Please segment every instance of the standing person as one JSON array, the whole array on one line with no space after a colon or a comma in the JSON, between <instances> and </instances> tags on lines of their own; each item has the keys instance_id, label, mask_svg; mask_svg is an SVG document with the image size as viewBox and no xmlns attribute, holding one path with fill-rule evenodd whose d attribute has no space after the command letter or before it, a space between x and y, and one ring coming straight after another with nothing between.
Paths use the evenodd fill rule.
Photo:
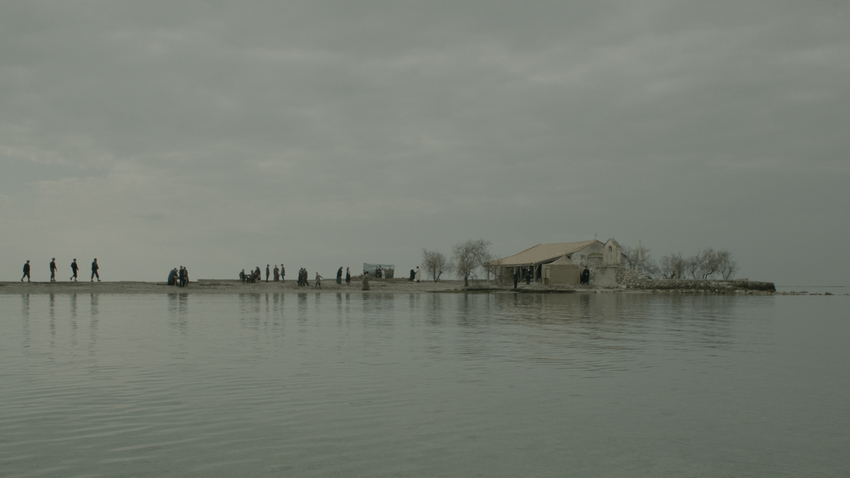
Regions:
<instances>
[{"instance_id":1,"label":"standing person","mask_svg":"<svg viewBox=\"0 0 850 478\"><path fill-rule=\"evenodd\" d=\"M280 269L281 279L282 283L285 279L285 270L283 262Z\"/></svg>"},{"instance_id":2,"label":"standing person","mask_svg":"<svg viewBox=\"0 0 850 478\"><path fill-rule=\"evenodd\" d=\"M421 275L421 271L419 266L416 266L415 273L415 281L416 283L420 283Z\"/></svg>"},{"instance_id":3,"label":"standing person","mask_svg":"<svg viewBox=\"0 0 850 478\"><path fill-rule=\"evenodd\" d=\"M30 282L30 262L31 261L27 260L23 267L23 275L21 279L21 282L23 282L25 277L27 280L27 282Z\"/></svg>"},{"instance_id":4,"label":"standing person","mask_svg":"<svg viewBox=\"0 0 850 478\"><path fill-rule=\"evenodd\" d=\"M266 271L266 282L268 282L270 277L270 266L271 265L267 264Z\"/></svg>"},{"instance_id":5,"label":"standing person","mask_svg":"<svg viewBox=\"0 0 850 478\"><path fill-rule=\"evenodd\" d=\"M349 267L346 267L346 269L345 280L347 285L350 285L351 279L351 277Z\"/></svg>"},{"instance_id":6,"label":"standing person","mask_svg":"<svg viewBox=\"0 0 850 478\"><path fill-rule=\"evenodd\" d=\"M79 268L77 264L76 259L73 259L71 266L72 271L72 275L70 279L69 280L77 281L77 277Z\"/></svg>"},{"instance_id":7,"label":"standing person","mask_svg":"<svg viewBox=\"0 0 850 478\"><path fill-rule=\"evenodd\" d=\"M273 275L274 279L272 279L276 282L280 280L280 270L278 266L276 265L273 271Z\"/></svg>"},{"instance_id":8,"label":"standing person","mask_svg":"<svg viewBox=\"0 0 850 478\"><path fill-rule=\"evenodd\" d=\"M52 258L52 259L49 266L51 274L50 277L51 282L55 282L55 273L57 269L56 263L55 262L55 258Z\"/></svg>"},{"instance_id":9,"label":"standing person","mask_svg":"<svg viewBox=\"0 0 850 478\"><path fill-rule=\"evenodd\" d=\"M98 273L99 267L97 263L97 259L95 258L92 263L91 268L92 272L91 279L92 283L94 279L96 276L98 281L102 281L101 280Z\"/></svg>"},{"instance_id":10,"label":"standing person","mask_svg":"<svg viewBox=\"0 0 850 478\"><path fill-rule=\"evenodd\" d=\"M342 267L340 267L337 272L336 277L336 282L339 286L341 284L342 280L342 275L343 271Z\"/></svg>"},{"instance_id":11,"label":"standing person","mask_svg":"<svg viewBox=\"0 0 850 478\"><path fill-rule=\"evenodd\" d=\"M315 282L314 287L319 288L321 288L321 280L323 277L317 272L316 271L315 278Z\"/></svg>"}]
</instances>

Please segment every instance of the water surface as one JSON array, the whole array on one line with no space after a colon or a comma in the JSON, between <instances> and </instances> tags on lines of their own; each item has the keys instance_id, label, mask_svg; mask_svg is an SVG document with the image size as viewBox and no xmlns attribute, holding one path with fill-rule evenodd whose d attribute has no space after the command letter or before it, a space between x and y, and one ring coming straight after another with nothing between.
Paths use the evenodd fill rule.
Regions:
<instances>
[{"instance_id":1,"label":"water surface","mask_svg":"<svg viewBox=\"0 0 850 478\"><path fill-rule=\"evenodd\" d=\"M662 296L615 294L374 294L314 293L203 295L180 294L144 295L76 294L0 295L0 477L63 476L766 476L847 476L850 471L850 426L847 297L806 297Z\"/></svg>"}]
</instances>

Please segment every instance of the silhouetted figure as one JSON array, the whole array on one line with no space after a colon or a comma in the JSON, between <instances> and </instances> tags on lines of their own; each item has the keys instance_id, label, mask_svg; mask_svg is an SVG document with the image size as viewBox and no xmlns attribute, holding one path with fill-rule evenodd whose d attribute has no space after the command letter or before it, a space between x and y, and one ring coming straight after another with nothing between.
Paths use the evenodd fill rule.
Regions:
<instances>
[{"instance_id":1,"label":"silhouetted figure","mask_svg":"<svg viewBox=\"0 0 850 478\"><path fill-rule=\"evenodd\" d=\"M27 282L30 282L30 262L31 261L27 260L23 267L23 275L21 279L21 282L23 282L25 277L27 280Z\"/></svg>"},{"instance_id":2,"label":"silhouetted figure","mask_svg":"<svg viewBox=\"0 0 850 478\"><path fill-rule=\"evenodd\" d=\"M266 271L266 282L268 282L270 277L270 268L269 264L267 264Z\"/></svg>"},{"instance_id":3,"label":"silhouetted figure","mask_svg":"<svg viewBox=\"0 0 850 478\"><path fill-rule=\"evenodd\" d=\"M321 288L321 279L323 278L317 271L315 275L315 280L314 287L319 288Z\"/></svg>"},{"instance_id":4,"label":"silhouetted figure","mask_svg":"<svg viewBox=\"0 0 850 478\"><path fill-rule=\"evenodd\" d=\"M70 279L69 280L77 281L78 272L79 268L77 264L76 259L73 259L71 266L72 271L72 275Z\"/></svg>"},{"instance_id":5,"label":"silhouetted figure","mask_svg":"<svg viewBox=\"0 0 850 478\"><path fill-rule=\"evenodd\" d=\"M278 266L276 265L273 271L273 280L276 282L280 280L280 270Z\"/></svg>"},{"instance_id":6,"label":"silhouetted figure","mask_svg":"<svg viewBox=\"0 0 850 478\"><path fill-rule=\"evenodd\" d=\"M282 262L280 269L280 275L281 281L285 281L285 270L284 265Z\"/></svg>"},{"instance_id":7,"label":"silhouetted figure","mask_svg":"<svg viewBox=\"0 0 850 478\"><path fill-rule=\"evenodd\" d=\"M242 270L239 274L240 279L242 283L245 283L247 279L246 274L244 269L242 269Z\"/></svg>"},{"instance_id":8,"label":"silhouetted figure","mask_svg":"<svg viewBox=\"0 0 850 478\"><path fill-rule=\"evenodd\" d=\"M95 258L92 263L91 268L92 271L91 280L93 282L95 277L97 277L97 281L101 281L98 271L99 270L99 266L97 263L97 259Z\"/></svg>"},{"instance_id":9,"label":"silhouetted figure","mask_svg":"<svg viewBox=\"0 0 850 478\"><path fill-rule=\"evenodd\" d=\"M590 270L586 267L585 267L580 276L580 283L583 284L589 284Z\"/></svg>"},{"instance_id":10,"label":"silhouetted figure","mask_svg":"<svg viewBox=\"0 0 850 478\"><path fill-rule=\"evenodd\" d=\"M351 281L351 277L349 267L346 267L346 271L345 278L346 284L349 285Z\"/></svg>"},{"instance_id":11,"label":"silhouetted figure","mask_svg":"<svg viewBox=\"0 0 850 478\"><path fill-rule=\"evenodd\" d=\"M341 286L342 280L343 268L341 267L340 267L337 272L336 275L336 283Z\"/></svg>"},{"instance_id":12,"label":"silhouetted figure","mask_svg":"<svg viewBox=\"0 0 850 478\"><path fill-rule=\"evenodd\" d=\"M50 274L50 278L51 282L55 282L55 275L57 268L55 261L55 258L52 258L52 259L49 266L51 275Z\"/></svg>"},{"instance_id":13,"label":"silhouetted figure","mask_svg":"<svg viewBox=\"0 0 850 478\"><path fill-rule=\"evenodd\" d=\"M513 277L514 289L517 289L518 283L519 273L515 270L513 274Z\"/></svg>"},{"instance_id":14,"label":"silhouetted figure","mask_svg":"<svg viewBox=\"0 0 850 478\"><path fill-rule=\"evenodd\" d=\"M178 276L178 270L177 268L173 268L168 274L167 283L168 286L177 286Z\"/></svg>"}]
</instances>

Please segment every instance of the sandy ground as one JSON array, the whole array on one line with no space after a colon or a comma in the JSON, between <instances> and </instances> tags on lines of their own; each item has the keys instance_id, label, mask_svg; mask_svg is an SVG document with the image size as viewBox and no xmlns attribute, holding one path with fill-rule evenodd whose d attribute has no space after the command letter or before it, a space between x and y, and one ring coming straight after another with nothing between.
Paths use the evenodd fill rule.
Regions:
<instances>
[{"instance_id":1,"label":"sandy ground","mask_svg":"<svg viewBox=\"0 0 850 478\"><path fill-rule=\"evenodd\" d=\"M136 282L132 281L112 282L108 281L96 282L83 281L77 282L0 282L0 294L57 294L72 293L141 294L176 293L240 294L245 293L315 293L324 291L335 292L362 292L362 282L353 280L349 286L344 283L337 285L334 280L322 280L322 288L317 288L311 279L309 287L298 287L295 281L248 283L232 280L205 280L201 279L182 288L167 285L163 282ZM402 279L373 280L370 282L370 292L384 293L445 292L464 292L463 281L424 281L417 283ZM513 292L512 287L503 287L483 281L472 281L469 290L484 290ZM551 288L535 285L520 284L518 292L553 292ZM575 287L558 291L575 291Z\"/></svg>"}]
</instances>

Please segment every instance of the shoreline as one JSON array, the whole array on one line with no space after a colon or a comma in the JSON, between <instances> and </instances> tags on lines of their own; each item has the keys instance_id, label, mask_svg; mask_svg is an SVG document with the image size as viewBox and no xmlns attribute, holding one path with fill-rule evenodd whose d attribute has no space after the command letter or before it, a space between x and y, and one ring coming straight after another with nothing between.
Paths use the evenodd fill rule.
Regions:
<instances>
[{"instance_id":1,"label":"shoreline","mask_svg":"<svg viewBox=\"0 0 850 478\"><path fill-rule=\"evenodd\" d=\"M373 293L582 293L586 294L609 293L683 295L833 295L802 292L777 292L761 290L696 290L665 288L616 287L612 288L584 285L558 287L539 284L520 284L516 289L485 281L470 281L470 287L464 287L462 280L451 280L412 282L406 279L371 279L369 291L362 291L362 283L358 280L347 285L343 283L338 285L334 280L324 280L320 289L310 280L310 287L298 287L295 280L243 283L238 280L201 279L183 287L170 286L163 282L125 281L77 282L0 282L0 294L63 294L86 293L121 294L225 294L288 293L352 292Z\"/></svg>"}]
</instances>

